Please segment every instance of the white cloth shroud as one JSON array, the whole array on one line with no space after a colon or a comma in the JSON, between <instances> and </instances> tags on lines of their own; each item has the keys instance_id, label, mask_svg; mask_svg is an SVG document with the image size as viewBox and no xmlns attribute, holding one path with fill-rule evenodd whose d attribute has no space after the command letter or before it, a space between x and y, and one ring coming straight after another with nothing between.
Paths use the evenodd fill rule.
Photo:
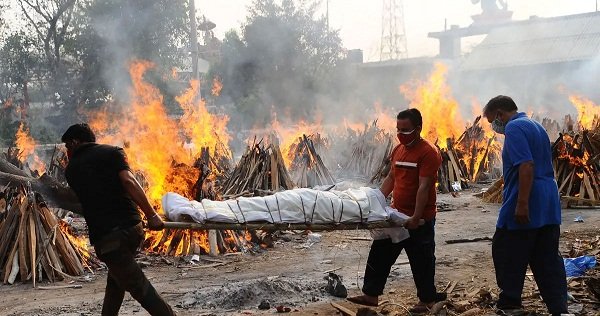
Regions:
<instances>
[{"instance_id":1,"label":"white cloth shroud","mask_svg":"<svg viewBox=\"0 0 600 316\"><path fill-rule=\"evenodd\" d=\"M162 198L163 209L168 219L172 221L182 221L187 217L198 223L210 222L233 223L245 223L260 222L293 224L300 223L323 224L346 223L364 223L390 220L395 223L402 224L409 217L387 206L385 198L379 189L362 187L358 189L350 189L342 191L321 191L304 188L282 191L265 197L241 197L236 199L223 201L214 201L205 199L200 202L190 200L176 193L168 192ZM392 227L394 228L375 229L371 231L374 239L392 238L393 243L408 238L408 231L402 227Z\"/></svg>"}]
</instances>

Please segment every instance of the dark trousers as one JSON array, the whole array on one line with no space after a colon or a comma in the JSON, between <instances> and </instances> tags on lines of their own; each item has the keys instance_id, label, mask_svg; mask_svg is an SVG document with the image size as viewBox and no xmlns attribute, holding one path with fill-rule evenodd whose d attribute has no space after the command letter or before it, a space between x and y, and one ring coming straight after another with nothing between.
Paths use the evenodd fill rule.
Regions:
<instances>
[{"instance_id":1,"label":"dark trousers","mask_svg":"<svg viewBox=\"0 0 600 316\"><path fill-rule=\"evenodd\" d=\"M522 308L521 298L527 266L530 266L544 302L551 314L567 313L567 288L565 270L563 260L559 253L558 247L560 234L560 225L548 225L537 229L517 230L512 230L497 228L493 238L492 252L498 287L501 291L497 305L499 309Z\"/></svg>"},{"instance_id":2,"label":"dark trousers","mask_svg":"<svg viewBox=\"0 0 600 316\"><path fill-rule=\"evenodd\" d=\"M432 220L414 230L409 230L410 234L409 238L396 244L392 243L390 239L377 240L373 241L369 254L364 278L363 293L370 296L378 296L382 294L391 269L403 249L405 249L408 257L414 280L417 290L417 295L420 301L428 303L436 301L436 290L434 282L435 270L435 257L434 224L435 220Z\"/></svg>"},{"instance_id":3,"label":"dark trousers","mask_svg":"<svg viewBox=\"0 0 600 316\"><path fill-rule=\"evenodd\" d=\"M134 299L139 302L146 311L151 315L162 315L169 316L175 314L169 305L163 300L150 283L135 260L135 255L144 238L144 232L141 224L129 228L115 231L103 237L100 242L94 245L97 256L108 266L108 274L104 300L102 311L102 315L118 315L119 310L124 299L125 291L129 292Z\"/></svg>"}]
</instances>

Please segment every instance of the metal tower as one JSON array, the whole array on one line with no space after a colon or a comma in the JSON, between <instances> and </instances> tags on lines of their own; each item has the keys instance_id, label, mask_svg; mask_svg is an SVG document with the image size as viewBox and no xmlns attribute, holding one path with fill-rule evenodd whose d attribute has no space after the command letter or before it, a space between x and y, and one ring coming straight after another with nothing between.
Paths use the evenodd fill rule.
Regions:
<instances>
[{"instance_id":1,"label":"metal tower","mask_svg":"<svg viewBox=\"0 0 600 316\"><path fill-rule=\"evenodd\" d=\"M403 8L403 0L382 0L383 5L382 12L381 47L380 45L380 60L394 60L408 57L407 56L407 44L405 32Z\"/></svg>"}]
</instances>

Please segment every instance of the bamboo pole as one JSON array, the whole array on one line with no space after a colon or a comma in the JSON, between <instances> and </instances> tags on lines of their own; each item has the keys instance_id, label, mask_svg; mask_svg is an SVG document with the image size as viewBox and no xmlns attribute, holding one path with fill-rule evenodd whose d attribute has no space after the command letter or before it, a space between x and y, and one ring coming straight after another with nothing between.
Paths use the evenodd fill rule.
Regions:
<instances>
[{"instance_id":1,"label":"bamboo pole","mask_svg":"<svg viewBox=\"0 0 600 316\"><path fill-rule=\"evenodd\" d=\"M249 223L245 224L227 223L206 223L184 222L165 222L165 229L179 229L202 230L209 230L213 229L220 230L237 230L250 231L257 230L270 231L293 230L327 231L344 230L364 230L395 227L402 227L402 225L394 224L393 222L383 221L378 222L362 223L344 223L322 224L298 223Z\"/></svg>"}]
</instances>

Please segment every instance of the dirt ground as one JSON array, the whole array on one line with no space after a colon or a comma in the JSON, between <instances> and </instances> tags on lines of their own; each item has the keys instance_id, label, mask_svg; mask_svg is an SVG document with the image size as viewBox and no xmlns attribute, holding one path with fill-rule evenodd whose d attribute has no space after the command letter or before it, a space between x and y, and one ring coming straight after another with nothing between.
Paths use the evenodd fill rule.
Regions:
<instances>
[{"instance_id":1,"label":"dirt ground","mask_svg":"<svg viewBox=\"0 0 600 316\"><path fill-rule=\"evenodd\" d=\"M321 241L309 246L304 235L297 233L283 234L272 249L244 254L230 254L217 257L204 257L193 267L184 258L141 256L140 260L145 262L145 272L155 287L180 315L258 315L275 314L275 306L282 305L291 308L291 315L340 315L329 303L335 302L355 310L359 307L323 291L328 282L324 278L329 270L341 276L351 296L359 293L370 243L368 231L336 231L322 234ZM438 201L448 204L451 210L438 213L436 227L437 285L440 292L456 280L456 284L449 296L455 302L464 301L468 293L477 293L478 289L490 292L492 296L497 294L491 257L491 241L453 244L446 244L447 240L464 238L489 237L493 235L499 205L483 203L469 191L464 191L458 197L439 195ZM73 288L45 290L32 288L32 284L0 285L0 315L96 315L100 313L106 277L106 270L94 272L89 282L71 281L43 285L49 286L81 284L82 288ZM400 312L416 303L415 290L406 255L402 254L393 268L383 298L387 306L377 308L378 311L394 309ZM561 249L564 253L575 238L590 238L600 234L600 210L580 209L565 209L563 214ZM525 288L526 308L543 313L543 307L532 278L528 277ZM127 294L121 310L121 315L146 315L145 311ZM581 314L600 315L600 309L594 309L588 303ZM271 308L263 311L257 308L262 300L269 301ZM577 215L584 218L583 224L572 221ZM483 309L480 314L493 314L493 309ZM571 304L576 310L581 305Z\"/></svg>"}]
</instances>

